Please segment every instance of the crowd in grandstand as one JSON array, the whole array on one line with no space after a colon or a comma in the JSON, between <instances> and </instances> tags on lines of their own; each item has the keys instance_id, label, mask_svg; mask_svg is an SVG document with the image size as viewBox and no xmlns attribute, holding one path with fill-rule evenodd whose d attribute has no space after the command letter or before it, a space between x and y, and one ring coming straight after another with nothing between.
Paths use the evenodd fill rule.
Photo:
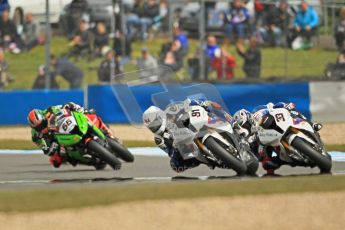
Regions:
<instances>
[{"instance_id":1,"label":"crowd in grandstand","mask_svg":"<svg viewBox=\"0 0 345 230\"><path fill-rule=\"evenodd\" d=\"M239 67L235 56L229 50L236 50L238 56L244 60L242 68L247 78L260 78L261 66L261 52L260 47L288 47L294 49L310 49L313 45L312 39L318 32L320 20L315 8L302 0L298 8L292 8L286 0L279 1L274 4L255 0L253 10L248 9L248 0L231 0L224 8L224 2L212 2L207 4L207 9L213 8L207 15L207 24L219 27L222 34L216 36L206 31L205 46L199 47L195 53L190 52L189 42L190 36L184 31L183 20L176 20L172 27L172 39L162 46L159 54L155 54L148 50L146 43L150 36L160 29L169 12L169 1L163 0L135 0L133 4L123 8L125 16L123 24L125 31L117 30L112 30L107 23L101 21L93 22L83 16L88 10L87 0L73 0L69 7L72 14L63 18L60 24L69 42L69 51L62 57L51 56L51 88L58 88L55 77L59 75L69 82L71 88L80 88L84 77L82 70L74 63L80 59L92 60L96 58L104 58L97 70L99 82L109 82L112 75L117 75L123 73L124 65L136 63L138 69L148 69L140 74L141 79L150 76L150 70L159 66L165 66L176 72L186 66L191 80L197 80L200 76L200 57L204 56L205 67L204 71L207 76L213 71L219 80L229 80L235 77L234 70ZM11 79L10 74L5 78L2 73L8 71L8 65L5 60L4 52L18 53L23 52L28 52L36 46L44 44L45 40L44 34L30 12L25 12L24 21L20 24L15 24L10 17L8 7L0 6L0 68L1 78L0 87ZM334 29L334 38L340 53L338 60L339 65L343 63L345 32L345 7L340 10L339 18ZM38 69L38 76L32 88L45 88L46 69L41 65ZM143 46L140 57L134 62L132 58L132 41L143 41ZM231 45L236 49L229 49Z\"/></svg>"}]
</instances>

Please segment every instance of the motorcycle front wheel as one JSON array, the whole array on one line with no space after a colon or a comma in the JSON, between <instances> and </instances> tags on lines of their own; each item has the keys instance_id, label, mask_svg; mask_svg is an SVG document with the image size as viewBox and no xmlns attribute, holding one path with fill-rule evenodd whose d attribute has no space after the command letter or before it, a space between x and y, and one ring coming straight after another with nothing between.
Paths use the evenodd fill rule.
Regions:
<instances>
[{"instance_id":1,"label":"motorcycle front wheel","mask_svg":"<svg viewBox=\"0 0 345 230\"><path fill-rule=\"evenodd\" d=\"M116 156L120 158L126 162L133 162L134 160L134 156L123 146L115 140L109 137L107 137L107 141L111 149L112 150L113 150L116 155Z\"/></svg>"},{"instance_id":2,"label":"motorcycle front wheel","mask_svg":"<svg viewBox=\"0 0 345 230\"><path fill-rule=\"evenodd\" d=\"M246 163L232 155L217 142L214 138L210 136L206 139L204 143L205 145L212 153L214 155L220 160L228 167L233 169L238 175L242 175L246 173L247 170Z\"/></svg>"},{"instance_id":3,"label":"motorcycle front wheel","mask_svg":"<svg viewBox=\"0 0 345 230\"><path fill-rule=\"evenodd\" d=\"M301 138L297 137L292 141L291 145L297 150L301 153L305 155L320 168L321 173L328 173L331 171L332 165L332 160L330 156L328 155L323 155L316 150L308 143Z\"/></svg>"}]
</instances>

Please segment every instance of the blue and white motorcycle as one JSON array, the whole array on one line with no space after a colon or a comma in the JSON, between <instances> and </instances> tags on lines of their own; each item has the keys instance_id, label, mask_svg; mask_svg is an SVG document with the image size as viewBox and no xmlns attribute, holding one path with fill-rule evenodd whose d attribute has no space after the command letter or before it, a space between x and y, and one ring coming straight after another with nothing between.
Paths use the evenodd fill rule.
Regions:
<instances>
[{"instance_id":1,"label":"blue and white motorcycle","mask_svg":"<svg viewBox=\"0 0 345 230\"><path fill-rule=\"evenodd\" d=\"M284 108L273 108L268 107L267 109L260 110L253 114L253 118L256 124L255 128L257 133L258 138L261 144L266 146L270 146L280 150L276 152L281 161L287 164L294 166L314 167L316 166L320 169L321 173L330 173L332 166L332 160L330 155L326 151L323 143L318 132L315 131L309 122L299 117L293 117L290 111Z\"/></svg>"},{"instance_id":2,"label":"blue and white motorcycle","mask_svg":"<svg viewBox=\"0 0 345 230\"><path fill-rule=\"evenodd\" d=\"M248 174L253 175L256 173L259 164L257 159L252 152L242 148L239 141L239 137L234 134L231 124L218 117L213 116L201 106L196 105L190 106L187 104L179 103L181 104L174 104L166 108L165 112L167 116L167 126L173 136L174 142L174 146L179 149L181 156L186 160L192 158L196 158L201 162L214 167L232 169L239 175Z\"/></svg>"}]
</instances>

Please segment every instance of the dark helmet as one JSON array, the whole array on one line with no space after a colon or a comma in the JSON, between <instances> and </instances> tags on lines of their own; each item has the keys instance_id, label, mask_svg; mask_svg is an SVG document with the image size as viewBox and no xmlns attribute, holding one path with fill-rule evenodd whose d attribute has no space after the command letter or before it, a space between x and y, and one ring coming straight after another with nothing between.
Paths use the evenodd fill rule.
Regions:
<instances>
[{"instance_id":1,"label":"dark helmet","mask_svg":"<svg viewBox=\"0 0 345 230\"><path fill-rule=\"evenodd\" d=\"M40 131L47 127L47 119L46 117L41 110L35 109L34 109L30 111L27 118L29 124L31 128L35 129L36 131Z\"/></svg>"},{"instance_id":2,"label":"dark helmet","mask_svg":"<svg viewBox=\"0 0 345 230\"><path fill-rule=\"evenodd\" d=\"M250 133L254 122L253 121L252 114L248 111L244 109L241 109L234 114L233 118L237 123L237 124L243 128L247 129L249 132Z\"/></svg>"}]
</instances>

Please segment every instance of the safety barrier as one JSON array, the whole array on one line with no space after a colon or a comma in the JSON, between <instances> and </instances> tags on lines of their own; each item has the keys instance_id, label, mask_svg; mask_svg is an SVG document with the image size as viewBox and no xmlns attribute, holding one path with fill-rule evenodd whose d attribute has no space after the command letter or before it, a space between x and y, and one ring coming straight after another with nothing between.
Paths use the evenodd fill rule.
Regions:
<instances>
[{"instance_id":1,"label":"safety barrier","mask_svg":"<svg viewBox=\"0 0 345 230\"><path fill-rule=\"evenodd\" d=\"M229 111L233 113L239 109L244 108L251 110L256 106L270 102L293 102L297 105L297 109L308 117L321 122L345 122L345 83L341 82L313 82L311 83L276 83L254 84L205 84L173 85L166 87L156 84L127 87L126 85L118 85L114 86L106 85L93 85L89 86L86 94L81 90L59 90L46 91L44 90L0 92L0 125L9 125L26 124L26 117L28 112L34 108L46 108L52 105L61 104L71 101L84 105L84 97L89 108L94 108L106 123L119 123L140 122L143 111L155 102L164 103L172 102L166 100L172 93L179 100L183 100L187 95L201 93L207 98L213 100L217 100L214 94L215 91L221 97ZM129 120L127 113L132 114Z\"/></svg>"},{"instance_id":2,"label":"safety barrier","mask_svg":"<svg viewBox=\"0 0 345 230\"><path fill-rule=\"evenodd\" d=\"M0 92L0 106L1 110L0 115L0 125L11 125L28 124L26 119L28 112L34 108L43 109L48 107L52 105L63 104L68 102L73 101L82 105L84 100L84 95L82 90L53 90L49 91L41 90L33 90L29 91L18 91Z\"/></svg>"},{"instance_id":3,"label":"safety barrier","mask_svg":"<svg viewBox=\"0 0 345 230\"><path fill-rule=\"evenodd\" d=\"M176 93L176 85L173 87L175 98L182 100L188 95L198 92L198 88L200 88L205 97L209 99L215 99L213 94L211 98L207 96L207 91L214 90L218 91L228 109L232 113L242 108L251 109L258 105L265 104L269 102L293 102L298 105L298 109L308 117L311 117L310 111L309 88L308 83L283 83L276 84L233 84L195 85L188 85L180 86L178 93ZM167 92L160 84L155 84L151 85L145 85L129 87L121 85L113 86L106 85L100 86L93 85L88 87L88 107L96 109L98 114L102 117L105 122L114 123L127 123L130 121L140 121L142 112L151 105L153 104L152 99L157 95L156 99L161 99L164 94L169 94L169 88ZM134 119L128 119L126 115L126 111L134 115ZM132 101L135 99L136 103L127 103L126 100ZM128 108L131 106L136 107L138 104L139 108ZM118 95L122 96L120 99Z\"/></svg>"}]
</instances>

